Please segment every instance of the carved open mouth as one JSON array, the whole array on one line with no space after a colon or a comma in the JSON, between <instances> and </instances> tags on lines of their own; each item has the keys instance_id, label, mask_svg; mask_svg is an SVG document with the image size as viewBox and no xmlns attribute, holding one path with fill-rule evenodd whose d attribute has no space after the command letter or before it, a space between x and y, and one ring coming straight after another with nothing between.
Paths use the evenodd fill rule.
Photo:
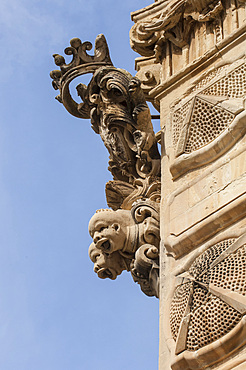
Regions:
<instances>
[{"instance_id":1,"label":"carved open mouth","mask_svg":"<svg viewBox=\"0 0 246 370\"><path fill-rule=\"evenodd\" d=\"M107 238L103 238L101 239L96 243L96 247L102 250L104 251L102 252L110 252L111 248L111 246L110 242Z\"/></svg>"},{"instance_id":2,"label":"carved open mouth","mask_svg":"<svg viewBox=\"0 0 246 370\"><path fill-rule=\"evenodd\" d=\"M104 242L101 246L101 247L105 252L110 251L111 247L110 243L108 240Z\"/></svg>"},{"instance_id":3,"label":"carved open mouth","mask_svg":"<svg viewBox=\"0 0 246 370\"><path fill-rule=\"evenodd\" d=\"M103 279L108 278L113 280L116 279L116 275L117 276L115 271L108 268L106 268L108 269L102 268L97 271L98 277Z\"/></svg>"}]
</instances>

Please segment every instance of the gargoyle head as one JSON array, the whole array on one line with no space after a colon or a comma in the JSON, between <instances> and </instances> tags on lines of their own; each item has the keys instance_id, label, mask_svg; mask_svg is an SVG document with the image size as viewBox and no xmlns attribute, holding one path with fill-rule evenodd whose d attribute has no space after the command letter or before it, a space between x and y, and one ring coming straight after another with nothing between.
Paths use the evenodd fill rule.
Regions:
<instances>
[{"instance_id":1,"label":"gargoyle head","mask_svg":"<svg viewBox=\"0 0 246 370\"><path fill-rule=\"evenodd\" d=\"M129 270L129 267L126 260L121 256L119 252L114 252L110 254L105 253L100 249L96 248L95 244L93 243L92 243L89 248L89 256L91 260L94 264L94 272L97 273L98 277L102 279L108 278L114 280L115 280L117 276L121 274L123 270Z\"/></svg>"},{"instance_id":2,"label":"gargoyle head","mask_svg":"<svg viewBox=\"0 0 246 370\"><path fill-rule=\"evenodd\" d=\"M104 253L111 254L117 251L132 252L128 247L129 235L129 227L136 225L131 215L131 212L126 210L120 210L114 211L106 209L107 210L103 210L97 211L95 215L91 219L89 223L89 232L92 238L96 248L103 251Z\"/></svg>"}]
</instances>

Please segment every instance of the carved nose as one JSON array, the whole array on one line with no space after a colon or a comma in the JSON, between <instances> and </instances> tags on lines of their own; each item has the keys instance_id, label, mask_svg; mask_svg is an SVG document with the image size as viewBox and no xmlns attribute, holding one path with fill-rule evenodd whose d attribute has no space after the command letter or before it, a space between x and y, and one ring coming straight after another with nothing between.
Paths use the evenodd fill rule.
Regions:
<instances>
[{"instance_id":1,"label":"carved nose","mask_svg":"<svg viewBox=\"0 0 246 370\"><path fill-rule=\"evenodd\" d=\"M100 234L98 234L97 231L94 235L93 242L96 244L101 238Z\"/></svg>"},{"instance_id":2,"label":"carved nose","mask_svg":"<svg viewBox=\"0 0 246 370\"><path fill-rule=\"evenodd\" d=\"M100 268L98 264L95 264L94 267L94 272L97 273L98 272Z\"/></svg>"}]
</instances>

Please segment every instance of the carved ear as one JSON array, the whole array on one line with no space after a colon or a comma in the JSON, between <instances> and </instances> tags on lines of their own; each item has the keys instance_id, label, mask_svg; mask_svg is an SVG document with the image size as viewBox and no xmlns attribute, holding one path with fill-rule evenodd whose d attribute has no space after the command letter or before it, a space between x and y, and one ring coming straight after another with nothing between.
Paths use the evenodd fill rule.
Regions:
<instances>
[{"instance_id":1,"label":"carved ear","mask_svg":"<svg viewBox=\"0 0 246 370\"><path fill-rule=\"evenodd\" d=\"M114 223L113 225L112 223L112 227L116 230L114 231L119 231L120 227L120 224L116 223Z\"/></svg>"}]
</instances>

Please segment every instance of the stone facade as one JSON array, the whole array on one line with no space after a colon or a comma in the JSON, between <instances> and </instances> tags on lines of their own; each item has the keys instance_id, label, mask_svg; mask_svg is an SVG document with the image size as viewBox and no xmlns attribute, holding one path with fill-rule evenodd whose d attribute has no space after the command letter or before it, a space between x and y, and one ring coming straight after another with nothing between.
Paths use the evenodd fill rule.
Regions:
<instances>
[{"instance_id":1,"label":"stone facade","mask_svg":"<svg viewBox=\"0 0 246 370\"><path fill-rule=\"evenodd\" d=\"M160 110L162 133L162 187L160 223L161 232L160 307L160 369L184 370L193 369L246 369L246 329L245 325L246 297L245 281L246 277L246 193L245 141L246 123L245 101L246 87L246 5L245 1L208 1L158 1L143 9L133 13L132 18L135 23L130 34L132 48L143 56L136 60L137 75L143 82L143 88L150 101Z\"/></svg>"},{"instance_id":2,"label":"stone facade","mask_svg":"<svg viewBox=\"0 0 246 370\"><path fill-rule=\"evenodd\" d=\"M57 98L73 116L83 118L90 118L93 130L100 135L109 153L109 167L114 179L105 185L108 205L111 209L97 211L90 221L89 230L92 240L89 255L94 265L94 270L100 278L114 279L124 270L130 271L134 281L138 283L145 294L160 298L160 370L222 369L246 369L246 191L246 110L246 0L159 0L132 14L133 26L130 32L131 47L142 56L136 59L136 77L132 77L128 72L115 68L112 64L104 35L99 35L96 40L94 57L85 53L93 46L73 38L64 53L73 56L71 63L66 64L64 57L54 54L54 60L60 69L51 72L54 88L61 91ZM78 84L77 90L81 103L74 102L69 90L70 82L85 73L92 73L93 77L88 85ZM160 113L161 134L154 134L146 100L150 101ZM157 141L161 141L161 157L158 152Z\"/></svg>"}]
</instances>

